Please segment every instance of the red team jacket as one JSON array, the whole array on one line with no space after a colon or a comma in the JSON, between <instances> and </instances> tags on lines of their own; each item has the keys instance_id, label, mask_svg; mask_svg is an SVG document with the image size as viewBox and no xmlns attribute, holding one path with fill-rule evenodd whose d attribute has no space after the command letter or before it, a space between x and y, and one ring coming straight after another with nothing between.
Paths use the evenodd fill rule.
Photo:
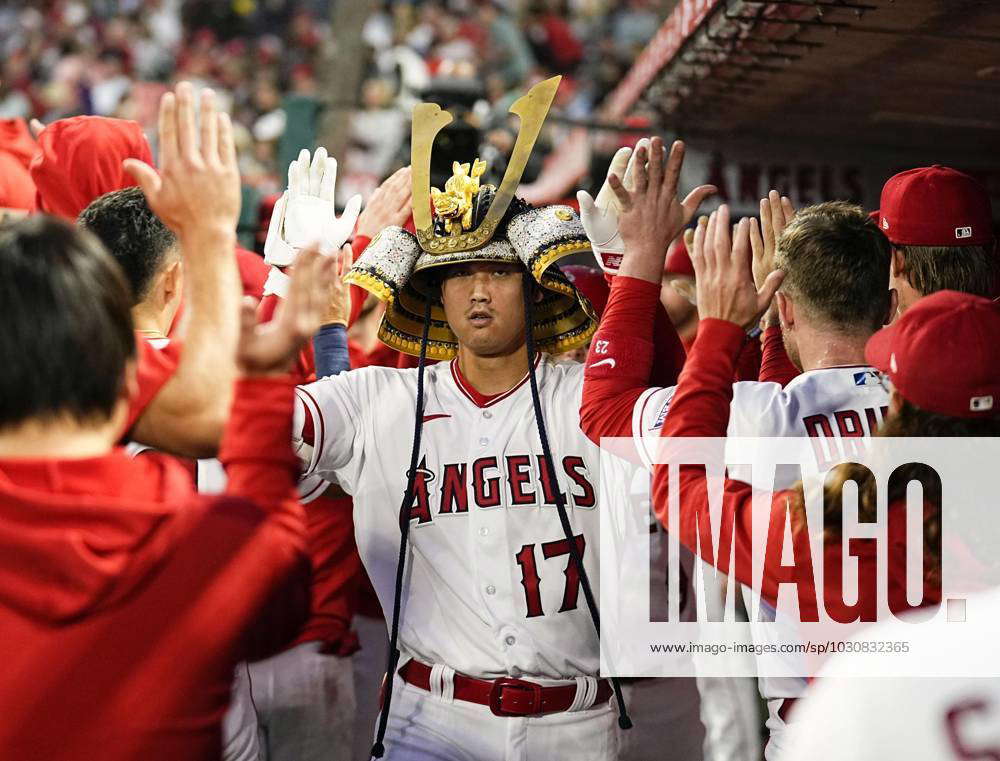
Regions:
<instances>
[{"instance_id":1,"label":"red team jacket","mask_svg":"<svg viewBox=\"0 0 1000 761\"><path fill-rule=\"evenodd\" d=\"M302 511L294 492L299 464L290 447L293 386L287 379L253 379L240 381L220 455L230 477L226 495L211 498L193 493L182 471L164 460L129 457L119 448L105 456L79 460L0 460L0 675L0 758L30 761L218 759L221 750L220 721L228 704L234 664L267 656L293 640L308 612L308 571Z\"/></svg>"}]
</instances>

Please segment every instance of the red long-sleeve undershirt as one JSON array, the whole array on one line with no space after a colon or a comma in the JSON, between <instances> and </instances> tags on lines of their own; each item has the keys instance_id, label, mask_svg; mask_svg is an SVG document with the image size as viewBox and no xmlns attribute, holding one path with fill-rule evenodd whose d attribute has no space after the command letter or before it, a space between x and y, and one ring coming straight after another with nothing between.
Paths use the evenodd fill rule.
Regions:
<instances>
[{"instance_id":1,"label":"red long-sleeve undershirt","mask_svg":"<svg viewBox=\"0 0 1000 761\"><path fill-rule=\"evenodd\" d=\"M581 408L581 429L594 443L599 443L601 437L626 437L632 435L632 410L638 398L649 385L669 386L675 383L686 357L683 346L659 301L660 284L626 276L618 276L613 279L609 299L587 357Z\"/></svg>"},{"instance_id":2,"label":"red long-sleeve undershirt","mask_svg":"<svg viewBox=\"0 0 1000 761\"><path fill-rule=\"evenodd\" d=\"M727 431L733 394L733 379L738 359L746 339L744 329L733 323L712 318L701 320L699 331L679 380L661 434L665 438L685 437L725 438ZM753 527L751 507L752 493L750 484L726 478L724 485L722 514L718 548L714 548L708 514L708 486L705 468L701 466L686 466L679 469L679 541L723 573L733 575L741 583L752 587L752 547ZM654 512L664 526L668 526L669 465L655 465L653 470L652 497ZM792 581L778 569L765 569L761 594L771 604L776 603L778 581ZM773 495L772 510L781 511L778 520L784 521L785 501L790 493L780 492ZM810 581L800 592L800 602L815 605L814 589ZM806 528L803 521L801 526L792 512L792 532Z\"/></svg>"},{"instance_id":3,"label":"red long-sleeve undershirt","mask_svg":"<svg viewBox=\"0 0 1000 761\"><path fill-rule=\"evenodd\" d=\"M763 345L759 376L759 380L763 382L777 382L783 387L789 382L800 374L799 370L791 361L785 349L780 327L773 326L765 329L763 336Z\"/></svg>"}]
</instances>

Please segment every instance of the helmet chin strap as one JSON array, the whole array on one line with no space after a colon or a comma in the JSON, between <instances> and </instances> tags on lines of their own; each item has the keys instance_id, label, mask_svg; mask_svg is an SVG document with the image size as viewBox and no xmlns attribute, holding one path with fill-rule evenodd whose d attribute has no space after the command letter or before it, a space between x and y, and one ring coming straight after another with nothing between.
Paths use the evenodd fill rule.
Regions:
<instances>
[{"instance_id":1,"label":"helmet chin strap","mask_svg":"<svg viewBox=\"0 0 1000 761\"><path fill-rule=\"evenodd\" d=\"M560 488L556 477L535 375L535 346L532 326L533 322L534 280L526 276L524 280L524 298L526 329L525 333L527 352L529 381L536 424L543 451L542 461L547 471L549 482L553 487L557 510L572 561L576 566L589 612L599 638L600 636L600 615L587 572L584 566L581 553L577 545L567 511L565 496ZM628 713L618 677L610 677L618 708L618 724L622 730L630 729L633 725Z\"/></svg>"},{"instance_id":2,"label":"helmet chin strap","mask_svg":"<svg viewBox=\"0 0 1000 761\"><path fill-rule=\"evenodd\" d=\"M376 738L371 751L373 758L382 758L385 752L384 741L392 698L394 679L400 655L398 641L402 587L407 554L410 523L409 512L412 506L421 441L424 403L424 375L427 347L431 318L431 299L426 299L417 377L417 389L413 441L406 488L400 510L400 527L401 533L395 581L389 653L389 658L383 691L384 696L380 713Z\"/></svg>"}]
</instances>

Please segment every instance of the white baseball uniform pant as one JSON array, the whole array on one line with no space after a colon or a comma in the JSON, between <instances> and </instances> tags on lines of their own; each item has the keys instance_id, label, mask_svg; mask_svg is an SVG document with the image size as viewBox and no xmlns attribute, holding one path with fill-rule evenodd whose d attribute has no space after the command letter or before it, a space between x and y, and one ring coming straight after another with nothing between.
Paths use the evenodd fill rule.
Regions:
<instances>
[{"instance_id":1,"label":"white baseball uniform pant","mask_svg":"<svg viewBox=\"0 0 1000 761\"><path fill-rule=\"evenodd\" d=\"M320 654L320 642L306 642L265 660L250 664L247 678L246 664L242 664L233 687L233 702L224 721L224 761L351 761L355 706L354 687L351 658Z\"/></svg>"},{"instance_id":2,"label":"white baseball uniform pant","mask_svg":"<svg viewBox=\"0 0 1000 761\"><path fill-rule=\"evenodd\" d=\"M617 715L610 702L584 710L563 712L531 717L497 717L488 706L448 698L406 683L397 675L394 681L394 692L385 740L385 761L612 761L618 758L619 734Z\"/></svg>"}]
</instances>

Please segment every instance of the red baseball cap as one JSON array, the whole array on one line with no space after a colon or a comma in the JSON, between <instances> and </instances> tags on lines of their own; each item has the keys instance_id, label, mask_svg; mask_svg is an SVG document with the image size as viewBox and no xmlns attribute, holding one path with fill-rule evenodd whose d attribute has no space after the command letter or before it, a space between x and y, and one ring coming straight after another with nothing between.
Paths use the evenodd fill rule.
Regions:
<instances>
[{"instance_id":1,"label":"red baseball cap","mask_svg":"<svg viewBox=\"0 0 1000 761\"><path fill-rule=\"evenodd\" d=\"M868 341L865 352L868 363L888 375L893 385L905 399L924 410L956 417L985 417L1000 415L1000 351L1000 305L986 298L961 292L944 290L922 298L891 325L875 333Z\"/></svg>"},{"instance_id":2,"label":"red baseball cap","mask_svg":"<svg viewBox=\"0 0 1000 761\"><path fill-rule=\"evenodd\" d=\"M584 265L565 265L560 268L573 285L589 300L599 318L603 315L610 293L609 286L602 272L595 268Z\"/></svg>"},{"instance_id":3,"label":"red baseball cap","mask_svg":"<svg viewBox=\"0 0 1000 761\"><path fill-rule=\"evenodd\" d=\"M947 167L935 165L905 171L895 175L885 183L881 195L878 221L879 227L892 243L899 245L934 246L953 246L986 245L994 240L992 214L989 196L981 184L968 175Z\"/></svg>"},{"instance_id":4,"label":"red baseball cap","mask_svg":"<svg viewBox=\"0 0 1000 761\"><path fill-rule=\"evenodd\" d=\"M671 246L669 250L665 261L664 272L668 274L695 277L695 272L687 248L681 235Z\"/></svg>"}]
</instances>

